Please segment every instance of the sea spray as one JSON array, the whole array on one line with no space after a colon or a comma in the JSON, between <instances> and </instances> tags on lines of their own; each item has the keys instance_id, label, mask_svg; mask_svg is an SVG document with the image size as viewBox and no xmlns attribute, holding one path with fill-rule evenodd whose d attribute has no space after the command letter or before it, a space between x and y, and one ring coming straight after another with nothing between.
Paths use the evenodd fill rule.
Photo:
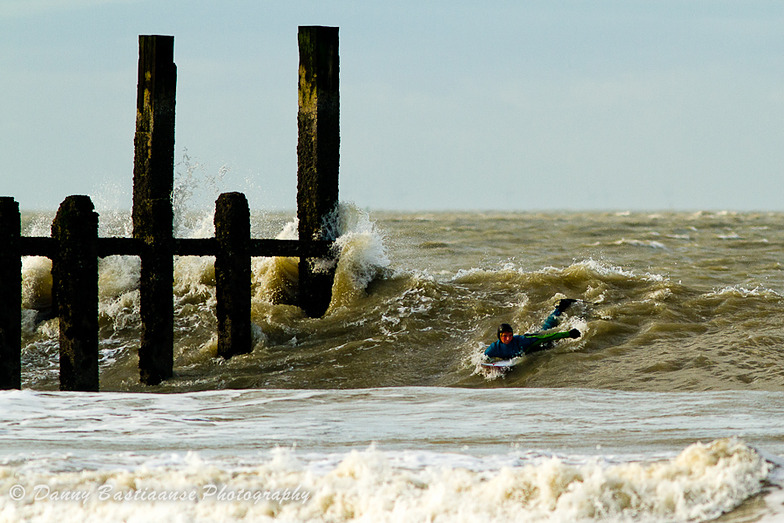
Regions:
<instances>
[{"instance_id":1,"label":"sea spray","mask_svg":"<svg viewBox=\"0 0 784 523\"><path fill-rule=\"evenodd\" d=\"M294 304L297 295L298 267L298 258L292 257L266 257L264 258L253 258L251 273L254 299L270 303ZM276 235L275 239L287 240L298 239L296 219L286 223L280 232Z\"/></svg>"},{"instance_id":2,"label":"sea spray","mask_svg":"<svg viewBox=\"0 0 784 523\"><path fill-rule=\"evenodd\" d=\"M331 215L331 221L324 225L330 229L329 235L336 238L336 249L338 258L330 310L350 303L364 292L368 285L388 268L390 262L384 246L383 237L367 213L349 203L341 203L337 212ZM253 279L256 298L272 302L293 303L297 292L298 258L279 257L258 260L253 262ZM286 224L283 230L277 235L277 239L298 239L296 220ZM317 260L316 270L329 268ZM326 263L334 263L327 259Z\"/></svg>"},{"instance_id":3,"label":"sea spray","mask_svg":"<svg viewBox=\"0 0 784 523\"><path fill-rule=\"evenodd\" d=\"M336 245L339 252L339 259L333 286L333 295L330 309L343 306L348 306L364 294L368 286L373 280L389 273L390 260L384 242L383 234L377 229L375 222L371 220L369 215L352 204L344 204L340 205Z\"/></svg>"},{"instance_id":4,"label":"sea spray","mask_svg":"<svg viewBox=\"0 0 784 523\"><path fill-rule=\"evenodd\" d=\"M131 256L110 256L99 260L99 312L101 362L122 365L124 369L103 370L104 387L123 374L122 384L132 383L137 372L134 354L141 328L139 312L139 258ZM206 367L216 355L215 281L214 256L181 256L175 258L173 288L175 319L175 367L183 367L210 374ZM291 306L296 296L297 258L275 257L253 257L252 262L252 299L253 343L262 347L292 339L303 316L299 308ZM385 270L389 263L382 237L367 214L351 205L345 203L337 216L338 248L341 252L333 292L333 308L350 307L354 300L363 296L368 285ZM51 304L51 263L47 258L31 257L25 259L24 274L26 304L46 308ZM190 238L210 237L213 233L211 211L199 214L193 213L189 223L192 229L181 231L181 237ZM33 341L33 335L46 338L45 331L35 332L40 324L39 314L25 313L27 344ZM284 223L277 237L281 239L296 238L296 220ZM56 377L56 361L50 357L41 373ZM272 224L257 224L268 215L257 215L252 218L261 229L269 229ZM56 345L56 337L49 340ZM271 221L280 221L277 215Z\"/></svg>"}]
</instances>

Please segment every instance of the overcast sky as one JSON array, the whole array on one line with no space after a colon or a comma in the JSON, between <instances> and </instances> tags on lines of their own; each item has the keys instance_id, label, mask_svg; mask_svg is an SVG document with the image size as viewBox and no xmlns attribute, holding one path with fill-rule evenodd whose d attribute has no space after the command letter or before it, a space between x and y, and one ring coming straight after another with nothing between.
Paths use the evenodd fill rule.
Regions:
<instances>
[{"instance_id":1,"label":"overcast sky","mask_svg":"<svg viewBox=\"0 0 784 523\"><path fill-rule=\"evenodd\" d=\"M0 195L15 196L23 209L55 209L68 194L90 194L98 205L130 209L139 34L174 35L177 69L176 157L178 177L192 172L196 204L211 205L218 191L245 191L253 209L292 209L296 206L297 25L327 25L340 27L341 93L341 198L368 209L431 210L784 210L784 2L751 0L615 1L369 1L1 0L0 15Z\"/></svg>"}]
</instances>

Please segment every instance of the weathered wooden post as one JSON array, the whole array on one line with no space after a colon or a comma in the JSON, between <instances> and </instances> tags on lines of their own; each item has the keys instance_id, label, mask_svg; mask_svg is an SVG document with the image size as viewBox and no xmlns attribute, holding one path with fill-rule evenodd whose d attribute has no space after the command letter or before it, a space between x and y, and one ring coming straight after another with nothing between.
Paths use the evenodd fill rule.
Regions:
<instances>
[{"instance_id":1,"label":"weathered wooden post","mask_svg":"<svg viewBox=\"0 0 784 523\"><path fill-rule=\"evenodd\" d=\"M133 237L142 242L141 255L140 298L142 329L139 353L140 378L143 383L153 385L171 377L173 373L173 219L172 199L174 168L174 139L176 67L173 61L174 38L170 36L140 36L137 95L137 113L135 141L133 204Z\"/></svg>"},{"instance_id":2,"label":"weathered wooden post","mask_svg":"<svg viewBox=\"0 0 784 523\"><path fill-rule=\"evenodd\" d=\"M338 28L330 27L309 26L299 28L298 38L300 59L299 69L298 156L298 231L300 240L334 240L334 227L325 227L327 220L336 210L338 202L339 147L339 73ZM301 257L299 264L299 304L309 316L322 316L327 309L331 300L331 290L334 278L334 266L318 270L315 265L316 260Z\"/></svg>"},{"instance_id":3,"label":"weathered wooden post","mask_svg":"<svg viewBox=\"0 0 784 523\"><path fill-rule=\"evenodd\" d=\"M0 389L17 389L21 388L21 272L21 255L20 251L21 221L18 202L10 197L0 197Z\"/></svg>"},{"instance_id":4,"label":"weathered wooden post","mask_svg":"<svg viewBox=\"0 0 784 523\"><path fill-rule=\"evenodd\" d=\"M250 234L250 214L247 199L241 192L222 193L216 201L216 210L214 218L215 234L218 245L215 263L218 333L218 354L226 359L237 354L252 352L251 329L251 260L249 252Z\"/></svg>"},{"instance_id":5,"label":"weathered wooden post","mask_svg":"<svg viewBox=\"0 0 784 523\"><path fill-rule=\"evenodd\" d=\"M51 228L52 237L57 244L52 262L53 294L59 320L60 366L60 389L70 391L99 391L98 346L98 256L97 249L98 227L98 216L89 197L80 195L67 197L59 208Z\"/></svg>"}]
</instances>

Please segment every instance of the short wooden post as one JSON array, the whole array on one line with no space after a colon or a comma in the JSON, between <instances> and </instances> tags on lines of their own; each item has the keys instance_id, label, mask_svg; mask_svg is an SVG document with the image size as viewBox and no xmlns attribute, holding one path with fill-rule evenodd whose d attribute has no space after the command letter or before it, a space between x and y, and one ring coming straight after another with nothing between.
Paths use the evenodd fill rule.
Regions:
<instances>
[{"instance_id":1,"label":"short wooden post","mask_svg":"<svg viewBox=\"0 0 784 523\"><path fill-rule=\"evenodd\" d=\"M300 57L299 70L298 154L298 228L300 240L334 240L334 227L325 227L327 220L336 210L338 202L339 138L339 73L338 28L330 27L309 26L299 28L298 36ZM334 278L334 263L331 269L316 270L313 259L301 257L299 265L299 304L309 316L320 316L325 313L331 300L331 290Z\"/></svg>"},{"instance_id":2,"label":"short wooden post","mask_svg":"<svg viewBox=\"0 0 784 523\"><path fill-rule=\"evenodd\" d=\"M248 203L244 194L236 192L221 194L216 202L216 210L214 218L215 234L218 245L215 263L218 333L218 354L226 359L234 355L251 352L252 348L251 331L251 259L249 254L250 232L250 216Z\"/></svg>"},{"instance_id":3,"label":"short wooden post","mask_svg":"<svg viewBox=\"0 0 784 523\"><path fill-rule=\"evenodd\" d=\"M21 260L20 246L21 220L18 203L12 197L0 197L0 389L17 389L21 388Z\"/></svg>"},{"instance_id":4,"label":"short wooden post","mask_svg":"<svg viewBox=\"0 0 784 523\"><path fill-rule=\"evenodd\" d=\"M52 262L53 293L59 319L60 365L60 389L70 391L99 391L98 346L98 257L97 253L98 217L89 196L69 196L60 206L52 225L52 237L57 244Z\"/></svg>"},{"instance_id":5,"label":"short wooden post","mask_svg":"<svg viewBox=\"0 0 784 523\"><path fill-rule=\"evenodd\" d=\"M142 383L153 385L171 377L173 373L173 219L172 199L174 168L174 139L176 67L173 61L174 38L170 36L140 36L137 95L137 113L135 141L133 204L133 236L142 242L140 286L140 300L142 328L139 355L140 376Z\"/></svg>"}]
</instances>

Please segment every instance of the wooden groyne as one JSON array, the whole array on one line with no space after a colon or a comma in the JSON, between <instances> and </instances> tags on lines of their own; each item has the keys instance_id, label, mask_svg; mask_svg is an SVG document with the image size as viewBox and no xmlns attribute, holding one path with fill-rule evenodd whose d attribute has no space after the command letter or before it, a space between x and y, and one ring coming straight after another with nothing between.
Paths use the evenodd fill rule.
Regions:
<instances>
[{"instance_id":1,"label":"wooden groyne","mask_svg":"<svg viewBox=\"0 0 784 523\"><path fill-rule=\"evenodd\" d=\"M297 304L310 316L322 316L330 303L336 255L333 250L334 228L327 226L337 209L339 152L338 28L299 27L299 78L297 215L299 222L299 240L254 239L250 235L250 214L246 195L235 192L221 194L215 203L215 238L183 239L173 237L173 190L176 71L173 36L140 36L133 183L132 238L98 237L98 216L88 195L67 196L56 213L50 237L22 237L19 204L11 197L0 197L0 346L0 389L21 388L21 257L42 255L52 260L53 306L59 319L60 390L98 391L99 387L98 350L98 258L110 255L129 255L141 257L140 294L141 338L139 348L140 381L151 386L173 376L173 256L215 256L215 261L219 356L226 358L251 351L251 256L288 256L300 258Z\"/></svg>"}]
</instances>

